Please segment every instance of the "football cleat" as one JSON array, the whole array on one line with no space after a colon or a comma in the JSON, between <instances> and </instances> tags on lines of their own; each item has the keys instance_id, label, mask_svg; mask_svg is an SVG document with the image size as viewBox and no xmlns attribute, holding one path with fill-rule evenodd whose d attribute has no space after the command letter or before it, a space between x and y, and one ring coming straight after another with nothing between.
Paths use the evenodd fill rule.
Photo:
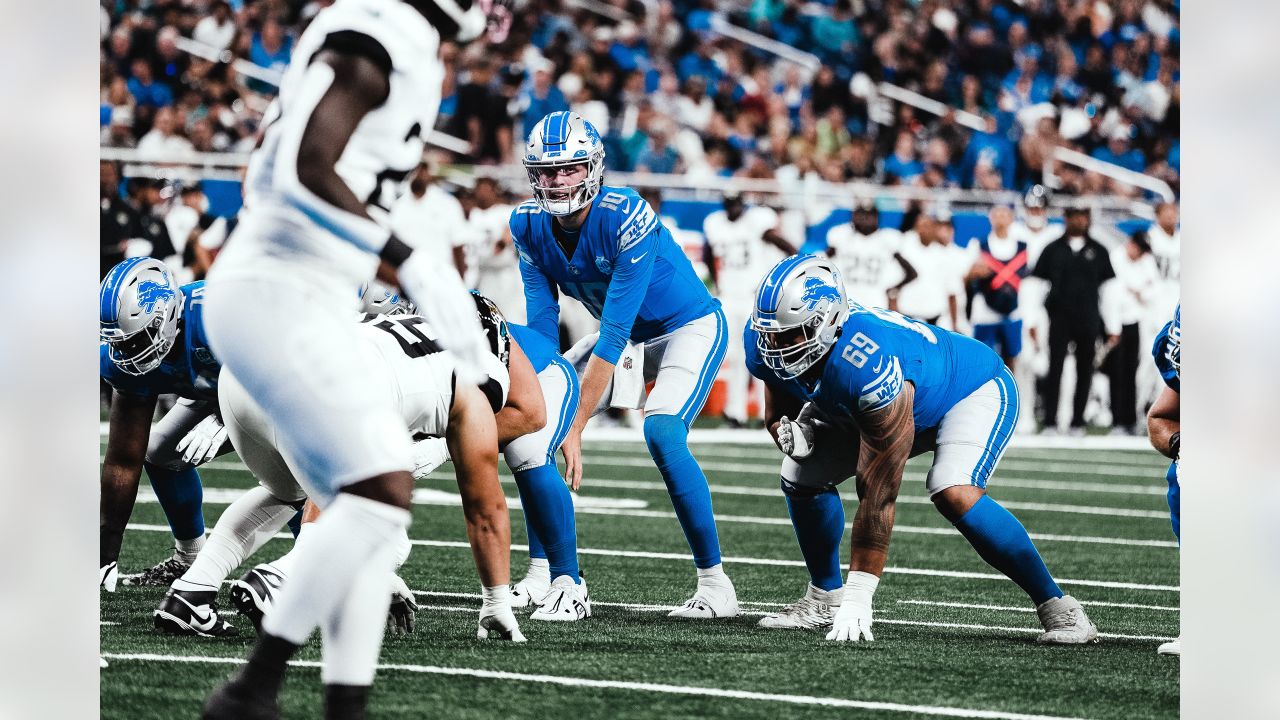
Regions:
<instances>
[{"instance_id":1,"label":"football cleat","mask_svg":"<svg viewBox=\"0 0 1280 720\"><path fill-rule=\"evenodd\" d=\"M278 720L281 716L276 699L263 696L251 691L241 677L243 670L214 690L206 702L200 720Z\"/></svg>"},{"instance_id":2,"label":"football cleat","mask_svg":"<svg viewBox=\"0 0 1280 720\"><path fill-rule=\"evenodd\" d=\"M735 589L732 584L700 584L694 595L680 607L668 613L668 617L674 617L702 619L736 617L739 612Z\"/></svg>"},{"instance_id":3,"label":"football cleat","mask_svg":"<svg viewBox=\"0 0 1280 720\"><path fill-rule=\"evenodd\" d=\"M557 622L573 622L591 617L590 599L585 580L576 584L570 575L561 575L552 582L550 590L541 601L540 606L531 614L530 619Z\"/></svg>"},{"instance_id":4,"label":"football cleat","mask_svg":"<svg viewBox=\"0 0 1280 720\"><path fill-rule=\"evenodd\" d=\"M113 561L108 563L100 568L100 587L108 592L115 593L119 577L118 566L117 562Z\"/></svg>"},{"instance_id":5,"label":"football cleat","mask_svg":"<svg viewBox=\"0 0 1280 720\"><path fill-rule=\"evenodd\" d=\"M169 634L205 637L232 637L238 635L238 629L221 618L218 612L216 602L217 591L186 591L170 589L159 607L153 614L154 625L157 629Z\"/></svg>"},{"instance_id":6,"label":"football cleat","mask_svg":"<svg viewBox=\"0 0 1280 720\"><path fill-rule=\"evenodd\" d=\"M1171 641L1162 644L1158 646L1157 653L1160 655L1167 655L1180 656L1180 636Z\"/></svg>"},{"instance_id":7,"label":"football cleat","mask_svg":"<svg viewBox=\"0 0 1280 720\"><path fill-rule=\"evenodd\" d=\"M511 600L509 605L514 609L540 605L542 600L551 589L551 584L548 569L531 568L524 578L510 587Z\"/></svg>"},{"instance_id":8,"label":"football cleat","mask_svg":"<svg viewBox=\"0 0 1280 720\"><path fill-rule=\"evenodd\" d=\"M287 577L269 562L256 566L239 579L232 583L230 591L231 602L240 614L250 620L256 632L261 632L261 623L263 618L273 605L274 597L281 589Z\"/></svg>"},{"instance_id":9,"label":"football cleat","mask_svg":"<svg viewBox=\"0 0 1280 720\"><path fill-rule=\"evenodd\" d=\"M796 602L785 606L781 611L766 616L758 622L758 627L772 629L808 629L812 630L829 628L833 625L834 613L839 607L843 594L843 588L827 591L821 590L810 583L803 597Z\"/></svg>"},{"instance_id":10,"label":"football cleat","mask_svg":"<svg viewBox=\"0 0 1280 720\"><path fill-rule=\"evenodd\" d=\"M1037 639L1037 643L1069 645L1098 642L1098 630L1088 617L1079 602L1068 594L1062 597L1047 600L1035 609L1045 631Z\"/></svg>"},{"instance_id":11,"label":"football cleat","mask_svg":"<svg viewBox=\"0 0 1280 720\"><path fill-rule=\"evenodd\" d=\"M152 567L136 575L122 576L121 581L125 586L160 587L168 587L176 580L182 577L185 572L190 568L191 563L175 552L172 556Z\"/></svg>"}]
</instances>

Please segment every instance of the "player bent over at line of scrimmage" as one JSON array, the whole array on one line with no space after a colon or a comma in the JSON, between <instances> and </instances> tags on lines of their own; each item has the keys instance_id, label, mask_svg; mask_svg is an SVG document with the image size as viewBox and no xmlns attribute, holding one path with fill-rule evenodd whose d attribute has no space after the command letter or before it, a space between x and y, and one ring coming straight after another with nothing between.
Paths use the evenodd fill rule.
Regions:
<instances>
[{"instance_id":1,"label":"player bent over at line of scrimmage","mask_svg":"<svg viewBox=\"0 0 1280 720\"><path fill-rule=\"evenodd\" d=\"M508 345L506 325L488 300L472 296L493 350L484 369L491 380L478 391L453 377L452 357L441 352L423 318L412 315L385 316L367 315L356 333L367 376L395 390L405 426L419 436L445 437L459 461L455 464L478 568L487 587L495 584L485 571L498 565L491 554L500 550L498 542L477 546L478 526L498 522L490 515L503 500L494 475L498 436L485 433L492 421L494 404L500 406L510 431L525 433L540 427L546 419L533 371L518 349ZM221 404L234 445L260 484L228 507L190 571L176 582L154 615L156 627L170 633L206 636L235 635L237 630L218 615L215 600L222 580L278 531L289 514L307 498L290 463L278 445L276 429L233 376L224 372ZM260 630L264 616L295 569L298 550L311 541L312 522L307 521L293 551L276 563L257 566L233 586L230 594L238 609ZM393 575L391 587L391 616L395 630L411 632L416 601L403 581ZM435 445L416 444L414 475L426 475L445 459ZM514 624L506 604L495 599L482 609L479 635L486 636L496 615ZM395 569L407 559L411 546L404 532L396 541ZM507 357L511 357L513 374L523 378L520 392L508 398Z\"/></svg>"},{"instance_id":2,"label":"player bent over at line of scrimmage","mask_svg":"<svg viewBox=\"0 0 1280 720\"><path fill-rule=\"evenodd\" d=\"M828 259L799 254L782 261L761 281L751 322L743 336L750 371L768 385L769 428L785 457L780 480L811 582L802 600L759 622L764 628L831 628L826 639L844 641L872 640L872 600L885 566L903 472L914 447L936 453L925 484L932 500L986 561L1018 584L1031 597L1044 630L1039 643L1076 644L1096 641L1097 630L1076 600L1064 594L1051 576L1022 524L984 491L988 480L1005 449L1018 419L1018 397L1013 378L999 356L976 340L884 310L862 306L847 298L839 273ZM859 505L852 525L849 576L842 585L839 553L846 515L836 486L855 473Z\"/></svg>"},{"instance_id":3,"label":"player bent over at line of scrimmage","mask_svg":"<svg viewBox=\"0 0 1280 720\"><path fill-rule=\"evenodd\" d=\"M694 559L698 589L672 616L694 618L730 617L738 614L736 591L722 567L719 541L706 477L687 446L688 427L704 405L727 348L728 332L722 311L652 208L631 188L602 186L605 150L596 128L574 112L556 112L543 117L530 133L523 158L535 199L518 205L510 217L510 232L519 253L529 326L553 342L558 336L559 292L577 299L601 322L600 333L583 339L565 355L580 373L581 397L578 412L563 442L567 478L575 491L582 481L581 435L592 415L622 399L613 379L617 369L639 371L630 355L619 364L628 342L644 343L641 357L643 381L655 383L644 404L644 435L649 451L662 475Z\"/></svg>"},{"instance_id":4,"label":"player bent over at line of scrimmage","mask_svg":"<svg viewBox=\"0 0 1280 720\"><path fill-rule=\"evenodd\" d=\"M1148 435L1151 443L1156 450L1172 460L1166 474L1168 486L1167 499L1170 510L1172 527L1175 537L1180 541L1180 365L1181 340L1180 303L1173 319L1163 327L1153 344L1152 353L1165 385L1148 413ZM1180 637L1162 644L1157 649L1158 654L1180 656Z\"/></svg>"}]
</instances>

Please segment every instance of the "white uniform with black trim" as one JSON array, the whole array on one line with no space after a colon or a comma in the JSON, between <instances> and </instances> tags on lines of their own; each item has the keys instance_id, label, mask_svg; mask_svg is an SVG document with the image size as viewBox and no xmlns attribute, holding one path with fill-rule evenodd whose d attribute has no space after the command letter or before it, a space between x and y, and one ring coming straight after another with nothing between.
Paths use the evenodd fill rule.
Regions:
<instances>
[{"instance_id":1,"label":"white uniform with black trim","mask_svg":"<svg viewBox=\"0 0 1280 720\"><path fill-rule=\"evenodd\" d=\"M211 271L206 288L206 328L212 347L227 369L271 418L280 448L303 477L329 493L352 482L412 467L410 438L390 386L369 376L367 344L359 340L356 288L372 278L379 263L378 252L389 231L387 212L422 155L422 135L435 124L444 69L438 58L440 35L415 8L395 0L345 0L320 12L300 39L266 118L263 142L251 157L246 180L246 204L232 238ZM335 72L327 64L310 62L329 43L390 64L388 98L360 121L335 168L343 180L366 203L373 222L333 207L301 185L297 169L300 142L317 104L332 84Z\"/></svg>"},{"instance_id":2,"label":"white uniform with black trim","mask_svg":"<svg viewBox=\"0 0 1280 720\"><path fill-rule=\"evenodd\" d=\"M901 233L891 228L881 228L869 235L863 235L855 231L851 224L846 223L829 229L826 239L827 245L833 252L832 257L840 271L849 297L864 305L888 308L887 290L902 280L903 272L893 256L901 251L902 243Z\"/></svg>"}]
</instances>

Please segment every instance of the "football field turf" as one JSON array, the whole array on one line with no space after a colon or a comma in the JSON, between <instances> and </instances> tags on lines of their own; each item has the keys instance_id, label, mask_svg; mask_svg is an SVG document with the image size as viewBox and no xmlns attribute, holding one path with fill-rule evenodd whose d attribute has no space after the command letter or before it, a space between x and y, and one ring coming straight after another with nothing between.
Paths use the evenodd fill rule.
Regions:
<instances>
[{"instance_id":1,"label":"football field turf","mask_svg":"<svg viewBox=\"0 0 1280 720\"><path fill-rule=\"evenodd\" d=\"M1179 633L1178 556L1164 500L1166 463L1150 451L1011 449L998 467L988 490L1025 524L1062 588L1082 601L1103 635L1100 644L1084 647L1040 647L1033 642L1040 628L1026 595L985 563L927 501L922 482L930 455L911 461L904 483L887 571L876 595L874 644L829 644L816 632L757 629L759 617L799 598L808 582L778 485L778 453L768 445L693 444L711 485L726 570L734 581L744 614L736 618L706 621L667 619L666 612L693 593L695 572L661 478L641 443L587 443L577 517L580 557L593 602L593 618L576 624L537 623L520 614L527 644L475 640L479 591L450 465L418 485L410 534L416 545L401 573L421 603L415 634L385 639L371 705L372 718L607 717L611 718L970 717L1169 718L1178 713L1178 658L1156 656L1155 646ZM102 718L196 718L205 695L246 655L254 633L246 619L227 615L243 634L233 639L177 638L156 633L150 619L164 589L123 587L102 597L101 651L111 664L100 673ZM122 548L121 572L136 572L166 557L173 541L145 482ZM281 699L285 718L320 718L319 643L315 640L298 655ZM207 526L253 479L232 455L203 468ZM512 479L502 466L504 487L512 507L513 579L522 576L527 559L524 524ZM269 542L245 567L283 555L291 542L286 535ZM851 482L841 489L849 521L856 503ZM231 607L224 588L219 607ZM847 531L841 557L848 559Z\"/></svg>"}]
</instances>

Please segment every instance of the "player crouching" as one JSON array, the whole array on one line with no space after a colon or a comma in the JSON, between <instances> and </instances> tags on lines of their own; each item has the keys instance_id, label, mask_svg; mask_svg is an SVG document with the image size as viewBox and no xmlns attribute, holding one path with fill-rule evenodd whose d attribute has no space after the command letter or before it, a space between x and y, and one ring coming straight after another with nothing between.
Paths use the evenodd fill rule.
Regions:
<instances>
[{"instance_id":1,"label":"player crouching","mask_svg":"<svg viewBox=\"0 0 1280 720\"><path fill-rule=\"evenodd\" d=\"M987 482L1003 454L1018 419L1019 402L1015 382L999 356L976 340L884 310L849 301L838 270L827 259L797 254L776 265L759 286L751 323L743 335L749 370L766 384L767 423L784 455L780 482L811 581L803 600L759 622L771 628L829 628L828 641L872 641L872 600L885 566L903 472L910 454L933 450L934 460L925 484L932 502L987 562L1018 584L1031 597L1044 630L1039 643L1080 644L1097 641L1097 630L1077 601L1061 592L1021 523L985 491ZM836 486L855 474L859 505L852 523L849 575L842 584L839 553L846 515Z\"/></svg>"}]
</instances>

